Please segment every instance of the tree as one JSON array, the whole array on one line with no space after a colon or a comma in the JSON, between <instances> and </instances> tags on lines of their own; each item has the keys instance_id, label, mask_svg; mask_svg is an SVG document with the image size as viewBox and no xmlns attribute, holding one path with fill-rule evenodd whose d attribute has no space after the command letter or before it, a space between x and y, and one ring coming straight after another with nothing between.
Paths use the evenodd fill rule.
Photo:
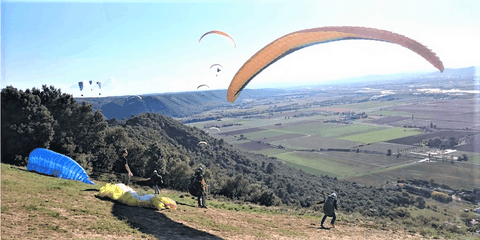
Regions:
<instances>
[{"instance_id":1,"label":"tree","mask_svg":"<svg viewBox=\"0 0 480 240\"><path fill-rule=\"evenodd\" d=\"M41 105L41 101L39 97L32 94L28 88L25 92L9 86L2 89L1 98L1 130L2 162L25 166L27 164L26 160L30 152L36 148L48 148L53 138L54 132L53 128L54 120L46 107Z\"/></svg>"},{"instance_id":2,"label":"tree","mask_svg":"<svg viewBox=\"0 0 480 240\"><path fill-rule=\"evenodd\" d=\"M429 185L433 187L434 185L434 180L431 176L429 179Z\"/></svg>"},{"instance_id":3,"label":"tree","mask_svg":"<svg viewBox=\"0 0 480 240\"><path fill-rule=\"evenodd\" d=\"M433 122L430 123L430 128L434 128Z\"/></svg>"},{"instance_id":4,"label":"tree","mask_svg":"<svg viewBox=\"0 0 480 240\"><path fill-rule=\"evenodd\" d=\"M426 202L424 198L420 196L419 195L416 199L417 207L420 209L424 209L426 205Z\"/></svg>"},{"instance_id":5,"label":"tree","mask_svg":"<svg viewBox=\"0 0 480 240\"><path fill-rule=\"evenodd\" d=\"M266 168L267 173L272 174L274 173L275 169L275 168L274 164L270 162L267 166L267 170Z\"/></svg>"},{"instance_id":6,"label":"tree","mask_svg":"<svg viewBox=\"0 0 480 240\"><path fill-rule=\"evenodd\" d=\"M458 145L458 140L454 137L450 137L449 140L449 145L450 147L454 147L454 146Z\"/></svg>"}]
</instances>

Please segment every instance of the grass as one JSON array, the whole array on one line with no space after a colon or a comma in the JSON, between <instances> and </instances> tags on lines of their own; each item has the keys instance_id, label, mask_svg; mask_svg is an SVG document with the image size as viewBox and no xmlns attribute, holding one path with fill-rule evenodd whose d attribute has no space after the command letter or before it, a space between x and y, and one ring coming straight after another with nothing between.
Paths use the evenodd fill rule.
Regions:
<instances>
[{"instance_id":1,"label":"grass","mask_svg":"<svg viewBox=\"0 0 480 240\"><path fill-rule=\"evenodd\" d=\"M194 207L197 200L186 193L162 189L162 195L175 200L180 208L176 210L156 211L152 209L125 206L114 201L96 198L97 190L106 183L100 181L94 186L78 182L51 177L25 171L20 168L2 164L2 239L29 239L47 236L56 239L111 239L115 238L134 239L145 239L172 238L178 239L184 236L215 236L198 229L207 229L223 238L230 238L244 235L248 232L248 237L261 238L307 238L312 236L304 232L316 228L311 226L319 223L323 215L310 209L294 209L286 206L278 207L266 207L238 201L211 198L207 199L208 211ZM380 225L376 219L354 214L345 214L339 212L337 218L341 228L351 223L365 223L373 221L370 226ZM420 232L426 236L437 236L427 227L409 229L414 233ZM167 230L172 227L179 228L171 235L161 235L163 230L158 233L156 227L165 225ZM130 214L121 215L129 210L141 217L135 221ZM393 229L394 224L384 223L383 230L388 231ZM299 227L296 219L303 219L307 221ZM432 214L426 210L415 213L425 215ZM149 225L153 222L159 225L154 227ZM144 193L154 193L150 189ZM314 229L315 234L322 234ZM336 235L335 231L328 234ZM452 233L452 237L458 236Z\"/></svg>"},{"instance_id":2,"label":"grass","mask_svg":"<svg viewBox=\"0 0 480 240\"><path fill-rule=\"evenodd\" d=\"M317 149L324 148L322 149L333 148L350 148L356 146L360 144L359 142L349 141L339 139L323 137L315 136L305 136L307 137L302 137L284 140L271 142L271 144L277 145L281 145L285 147L296 149Z\"/></svg>"},{"instance_id":3,"label":"grass","mask_svg":"<svg viewBox=\"0 0 480 240\"><path fill-rule=\"evenodd\" d=\"M319 176L322 175L328 175L334 177L339 177L352 175L359 170L357 168L353 168L349 167L345 164L329 156L324 155L316 153L310 153L290 152L292 153L279 154L275 155L278 159L293 167L301 169L306 172L314 174Z\"/></svg>"},{"instance_id":4,"label":"grass","mask_svg":"<svg viewBox=\"0 0 480 240\"><path fill-rule=\"evenodd\" d=\"M268 138L281 136L292 133L293 132L288 132L283 130L279 130L275 129L276 130L271 129L267 130L249 133L244 134L245 137L252 140L262 140L266 137L268 141Z\"/></svg>"},{"instance_id":5,"label":"grass","mask_svg":"<svg viewBox=\"0 0 480 240\"><path fill-rule=\"evenodd\" d=\"M374 143L386 141L403 137L411 136L421 134L421 133L414 129L394 128L389 128L391 129L386 129L382 130L359 134L343 137L342 137L338 139L344 140L365 143Z\"/></svg>"},{"instance_id":6,"label":"grass","mask_svg":"<svg viewBox=\"0 0 480 240\"><path fill-rule=\"evenodd\" d=\"M323 129L311 131L311 133L309 134L315 135L319 135L323 137L334 137L347 136L361 133L365 133L373 131L385 129L384 127L380 127L368 125L358 124L353 124L349 125L340 125L337 127Z\"/></svg>"},{"instance_id":7,"label":"grass","mask_svg":"<svg viewBox=\"0 0 480 240\"><path fill-rule=\"evenodd\" d=\"M378 172L373 172L369 174L361 176L348 178L347 180L357 182L364 185L368 185L379 186L387 181L393 181L398 178L401 179L414 178L427 180L431 177L435 179L436 182L444 183L455 189L472 189L480 187L480 167L478 166L467 164L452 164L449 162L432 162L434 163L418 164L411 164L401 165L385 169Z\"/></svg>"},{"instance_id":8,"label":"grass","mask_svg":"<svg viewBox=\"0 0 480 240\"><path fill-rule=\"evenodd\" d=\"M141 238L141 232L132 233L132 228L111 214L111 208L114 203L110 202L100 201L93 196L100 187L98 184L94 186L85 184L81 182L56 178L25 171L20 168L2 164L1 174L2 178L2 238L35 238L39 236L49 236L53 238L73 238L77 236L67 229L77 229L81 231L89 232L89 236L96 236L102 238L114 231L120 236L130 236L134 238ZM3 228L8 224L18 222L18 219L24 219L19 223L31 231L15 230L18 228Z\"/></svg>"},{"instance_id":9,"label":"grass","mask_svg":"<svg viewBox=\"0 0 480 240\"><path fill-rule=\"evenodd\" d=\"M338 106L339 107L347 108L356 109L356 111L363 111L371 109L380 108L386 108L403 104L404 103L391 101L390 102L378 101L369 101L367 102L361 103L349 104Z\"/></svg>"},{"instance_id":10,"label":"grass","mask_svg":"<svg viewBox=\"0 0 480 240\"><path fill-rule=\"evenodd\" d=\"M183 238L180 236L214 236L199 229L210 229L224 236L235 236L247 233L259 238L269 238L273 236L288 237L306 236L303 232L296 229L284 227L264 216L281 216L286 214L284 210L274 207L267 207L241 202L228 201L209 198L207 202L209 209L227 218L235 215L240 222L232 223L212 215L205 214L202 210L192 206L196 206L196 200L187 194L170 190L162 190L162 196L168 197L176 201L179 207L177 210L170 210L158 211L143 208L126 206L115 201L106 200L95 197L101 187L107 183L96 181L97 185L89 185L79 182L52 177L26 171L22 168L2 164L2 239L30 239L47 236L56 239L110 239L114 238L135 239L158 239L157 229L152 227L145 220L151 218L157 218L154 222L161 225L169 225L178 228L176 235L165 238ZM257 229L249 229L248 221L236 215L244 213L249 222L255 222ZM141 217L135 221L135 213ZM148 190L144 193L153 193L153 190Z\"/></svg>"}]
</instances>

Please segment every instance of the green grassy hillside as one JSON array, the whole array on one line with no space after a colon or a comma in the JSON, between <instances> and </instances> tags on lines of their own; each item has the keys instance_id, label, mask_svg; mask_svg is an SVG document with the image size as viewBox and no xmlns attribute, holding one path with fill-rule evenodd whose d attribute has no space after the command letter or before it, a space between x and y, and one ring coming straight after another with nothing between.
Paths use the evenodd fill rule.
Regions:
<instances>
[{"instance_id":1,"label":"green grassy hillside","mask_svg":"<svg viewBox=\"0 0 480 240\"><path fill-rule=\"evenodd\" d=\"M298 210L273 207L268 207L209 198L207 202L208 208L204 209L195 207L196 200L185 193L163 189L161 195L175 199L179 207L175 210L158 210L127 206L112 200L97 197L100 187L107 183L98 181L94 186L75 181L61 179L27 171L23 168L2 164L1 168L2 180L2 227L1 234L3 239L164 239L327 239L411 239L421 237L418 233L406 231L393 224L376 222L374 218L364 217L358 214L347 215L342 212L338 212L336 228L330 230L318 229L322 215L319 211L309 210ZM154 193L148 188L135 188L138 192ZM330 226L327 220L326 226Z\"/></svg>"}]
</instances>

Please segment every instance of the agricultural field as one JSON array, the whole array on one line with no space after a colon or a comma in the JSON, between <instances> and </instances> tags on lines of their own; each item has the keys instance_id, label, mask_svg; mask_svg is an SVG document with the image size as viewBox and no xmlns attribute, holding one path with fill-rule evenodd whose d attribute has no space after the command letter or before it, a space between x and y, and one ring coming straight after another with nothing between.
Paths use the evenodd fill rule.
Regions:
<instances>
[{"instance_id":1,"label":"agricultural field","mask_svg":"<svg viewBox=\"0 0 480 240\"><path fill-rule=\"evenodd\" d=\"M389 128L391 129L386 129L382 130L359 134L343 137L342 137L338 139L344 140L365 143L373 143L386 141L403 137L411 136L420 134L419 130L414 129L394 128Z\"/></svg>"},{"instance_id":2,"label":"agricultural field","mask_svg":"<svg viewBox=\"0 0 480 240\"><path fill-rule=\"evenodd\" d=\"M306 137L301 137L279 141L271 142L271 144L280 145L288 148L297 149L316 149L325 148L323 149L330 148L351 148L360 144L359 142L355 142L351 141L341 140L333 138L328 138L316 136L304 136Z\"/></svg>"},{"instance_id":3,"label":"agricultural field","mask_svg":"<svg viewBox=\"0 0 480 240\"><path fill-rule=\"evenodd\" d=\"M325 154L317 153L289 152L291 153L279 154L274 156L288 165L316 175L327 175L331 177L336 177L341 178L345 176L353 175L359 172L362 172L368 169L368 165L362 164L355 164L354 168L351 163L349 166L349 164L334 157L329 156Z\"/></svg>"},{"instance_id":4,"label":"agricultural field","mask_svg":"<svg viewBox=\"0 0 480 240\"><path fill-rule=\"evenodd\" d=\"M324 123L322 122L324 121L312 120L307 120L309 121L303 120L305 121L301 121L293 123L283 124L279 126L278 125L274 125L267 127L270 129L280 130L289 132L298 133L302 133L320 129L335 127L339 125Z\"/></svg>"},{"instance_id":5,"label":"agricultural field","mask_svg":"<svg viewBox=\"0 0 480 240\"><path fill-rule=\"evenodd\" d=\"M257 151L254 153L261 154L268 156L274 156L279 154L291 152L288 150L282 149L278 149L273 148L269 149L265 149Z\"/></svg>"},{"instance_id":6,"label":"agricultural field","mask_svg":"<svg viewBox=\"0 0 480 240\"><path fill-rule=\"evenodd\" d=\"M264 130L251 133L248 133L244 134L245 137L251 140L264 140L264 138L270 138L285 135L286 133L282 131L270 130L269 128L268 130Z\"/></svg>"},{"instance_id":7,"label":"agricultural field","mask_svg":"<svg viewBox=\"0 0 480 240\"><path fill-rule=\"evenodd\" d=\"M431 122L439 128L446 127L459 129L472 127L472 123L480 119L480 113L473 108L473 102L468 100L447 100L419 99L414 98L403 101L378 101L304 109L274 113L263 119L225 119L221 122L211 120L210 124L239 123L243 125L222 128L220 133L211 133L212 137L220 138L241 149L277 158L286 164L316 175L327 175L367 185L380 186L388 181L394 181L398 178L418 178L427 180L431 177L452 187L471 189L475 186L480 186L480 137L476 137L469 143L458 146L452 156L459 157L466 153L469 159L467 163L434 162L424 163L417 163L422 157L409 154L400 156L386 156L388 148L394 153L410 148L424 139L438 137L445 138L454 137L459 138L477 132L470 130L445 130L429 133L423 133L415 128L403 128L402 125L430 126ZM309 113L313 111L323 112L328 111L344 112L343 111L367 112L369 118L356 120L351 124L323 123L327 119L340 119L341 115L319 115L304 117L292 117L301 113ZM324 151L329 148L366 150L379 153ZM296 150L325 149L320 152L312 152L294 151ZM248 140L237 140L240 134L244 135ZM269 146L255 141L273 144ZM278 144L286 149L277 149ZM197 126L207 126L206 122Z\"/></svg>"},{"instance_id":8,"label":"agricultural field","mask_svg":"<svg viewBox=\"0 0 480 240\"><path fill-rule=\"evenodd\" d=\"M398 116L391 116L383 117L378 119L374 119L367 122L374 124L390 124L396 122L405 120L410 119L412 118L410 117L400 116L396 115Z\"/></svg>"},{"instance_id":9,"label":"agricultural field","mask_svg":"<svg viewBox=\"0 0 480 240\"><path fill-rule=\"evenodd\" d=\"M467 144L461 145L456 148L457 150L462 151L473 152L480 153L480 135L476 135L475 137L469 139L469 141Z\"/></svg>"},{"instance_id":10,"label":"agricultural field","mask_svg":"<svg viewBox=\"0 0 480 240\"><path fill-rule=\"evenodd\" d=\"M386 128L369 125L360 124L338 125L337 123L336 127L317 130L309 131L309 134L322 136L323 137L340 137L358 134L370 132L380 130L386 129ZM328 125L332 125L334 124L330 124Z\"/></svg>"},{"instance_id":11,"label":"agricultural field","mask_svg":"<svg viewBox=\"0 0 480 240\"><path fill-rule=\"evenodd\" d=\"M372 111L376 109L396 106L405 104L401 102L391 101L386 102L382 101L369 101L367 102L350 104L342 105L337 109L350 109L346 111L350 111L360 112L365 111ZM332 110L331 110L329 111L334 111Z\"/></svg>"},{"instance_id":12,"label":"agricultural field","mask_svg":"<svg viewBox=\"0 0 480 240\"><path fill-rule=\"evenodd\" d=\"M399 179L415 178L418 179L427 180L431 177L437 182L446 184L455 189L469 189L478 188L480 185L480 165L476 165L468 163L458 163L452 164L449 162L426 162L424 163L419 163L413 164L403 167L400 169L393 169L362 176L346 178L345 180L352 181L365 185L380 186L388 181L395 181Z\"/></svg>"},{"instance_id":13,"label":"agricultural field","mask_svg":"<svg viewBox=\"0 0 480 240\"><path fill-rule=\"evenodd\" d=\"M249 142L238 143L237 146L238 144L240 148L243 149L250 151L258 151L268 149L272 149L271 147L252 141L247 141Z\"/></svg>"},{"instance_id":14,"label":"agricultural field","mask_svg":"<svg viewBox=\"0 0 480 240\"><path fill-rule=\"evenodd\" d=\"M261 131L263 131L263 129L257 127L253 127L253 128L240 129L238 130L223 132L219 133L219 135L237 135L251 133Z\"/></svg>"},{"instance_id":15,"label":"agricultural field","mask_svg":"<svg viewBox=\"0 0 480 240\"><path fill-rule=\"evenodd\" d=\"M409 125L424 126L428 126L432 122L439 128L451 128L458 129L473 128L478 122L480 118L480 113L479 109L476 109L476 102L472 99L457 99L455 100L434 100L418 103L411 104L389 108L390 111L397 111L414 115L414 120L411 119L395 122L395 126Z\"/></svg>"},{"instance_id":16,"label":"agricultural field","mask_svg":"<svg viewBox=\"0 0 480 240\"><path fill-rule=\"evenodd\" d=\"M447 139L451 137L459 138L467 135L473 133L469 131L438 131L436 132L420 134L415 136L411 136L399 138L387 141L387 142L392 143L408 145L415 145L413 144L419 143L424 139L431 139L436 137L443 138L447 138Z\"/></svg>"},{"instance_id":17,"label":"agricultural field","mask_svg":"<svg viewBox=\"0 0 480 240\"><path fill-rule=\"evenodd\" d=\"M326 175L336 177L343 179L361 175L368 175L372 172L381 171L386 168L392 167L399 165L416 161L416 159L405 157L395 158L397 157L375 154L370 154L350 152L339 152L331 151L327 152L291 152L272 155L275 157L289 165L303 170L310 173L318 175Z\"/></svg>"},{"instance_id":18,"label":"agricultural field","mask_svg":"<svg viewBox=\"0 0 480 240\"><path fill-rule=\"evenodd\" d=\"M384 152L386 153L388 149L392 149L392 153L396 153L397 151L401 151L405 149L413 147L411 145L407 145L397 144L385 142L378 142L380 143L375 143L367 145L364 145L360 147L358 147L358 149L363 150L376 151L380 152Z\"/></svg>"}]
</instances>

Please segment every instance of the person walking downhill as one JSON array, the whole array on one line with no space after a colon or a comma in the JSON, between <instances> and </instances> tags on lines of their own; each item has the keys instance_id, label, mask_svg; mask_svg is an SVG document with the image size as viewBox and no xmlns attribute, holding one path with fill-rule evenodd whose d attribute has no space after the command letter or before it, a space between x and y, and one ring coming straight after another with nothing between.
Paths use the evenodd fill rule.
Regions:
<instances>
[{"instance_id":1,"label":"person walking downhill","mask_svg":"<svg viewBox=\"0 0 480 240\"><path fill-rule=\"evenodd\" d=\"M154 187L155 193L156 194L160 194L160 190L158 186L159 184L163 184L163 180L162 176L158 174L157 170L154 170L154 171L151 177L146 180L151 180Z\"/></svg>"},{"instance_id":2,"label":"person walking downhill","mask_svg":"<svg viewBox=\"0 0 480 240\"><path fill-rule=\"evenodd\" d=\"M121 153L122 153L122 155L119 159L118 158L116 171L119 175L120 173L120 178L123 184L128 185L130 181L130 180L133 175L129 167L128 162L126 157L128 154L128 153L127 149L123 149Z\"/></svg>"},{"instance_id":3,"label":"person walking downhill","mask_svg":"<svg viewBox=\"0 0 480 240\"><path fill-rule=\"evenodd\" d=\"M324 200L317 203L324 203L323 208L324 216L321 221L321 228L324 228L324 225L323 225L325 221L327 216L329 217L333 217L331 223L331 228L335 228L334 224L336 219L335 209L336 210L338 210L337 204L336 193L333 193Z\"/></svg>"}]
</instances>

